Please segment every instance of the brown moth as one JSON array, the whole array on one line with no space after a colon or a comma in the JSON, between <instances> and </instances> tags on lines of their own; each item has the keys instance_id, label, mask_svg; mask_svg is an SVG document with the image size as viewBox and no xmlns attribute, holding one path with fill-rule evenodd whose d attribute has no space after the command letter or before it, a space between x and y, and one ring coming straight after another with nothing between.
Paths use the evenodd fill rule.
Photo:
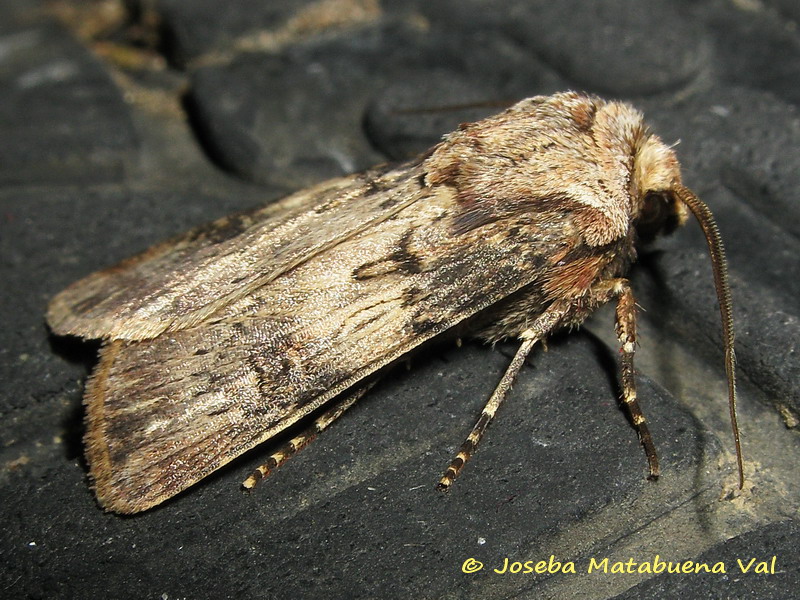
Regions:
<instances>
[{"instance_id":1,"label":"brown moth","mask_svg":"<svg viewBox=\"0 0 800 600\"><path fill-rule=\"evenodd\" d=\"M108 510L131 514L157 505L326 404L310 431L292 440L244 483L249 487L305 444L368 389L371 375L431 338L455 327L490 342L514 337L522 344L470 435L438 484L446 489L464 466L532 347L557 329L578 325L600 305L615 299L624 398L645 449L652 478L660 474L656 452L636 397L633 364L635 333L634 295L624 275L635 258L637 241L672 231L694 212L706 234L711 252L723 324L730 406L741 479L742 466L736 422L731 304L722 244L709 210L682 184L675 152L648 131L640 113L628 105L570 92L525 100L497 115L459 128L419 159L325 182L266 207L216 221L73 284L53 299L46 318L55 334L103 339L100 361L88 383L86 453L98 502Z\"/></svg>"}]
</instances>

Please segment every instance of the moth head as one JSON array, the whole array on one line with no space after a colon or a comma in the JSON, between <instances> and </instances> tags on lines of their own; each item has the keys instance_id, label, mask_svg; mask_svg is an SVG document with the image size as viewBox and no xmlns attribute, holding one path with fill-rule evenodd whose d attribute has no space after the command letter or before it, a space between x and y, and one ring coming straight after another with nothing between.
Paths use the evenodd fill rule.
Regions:
<instances>
[{"instance_id":1,"label":"moth head","mask_svg":"<svg viewBox=\"0 0 800 600\"><path fill-rule=\"evenodd\" d=\"M667 146L657 136L649 135L638 149L634 163L634 192L639 201L639 212L635 224L639 239L646 242L661 234L668 234L686 222L688 214L687 207L674 191L681 185L680 167L673 150Z\"/></svg>"}]
</instances>

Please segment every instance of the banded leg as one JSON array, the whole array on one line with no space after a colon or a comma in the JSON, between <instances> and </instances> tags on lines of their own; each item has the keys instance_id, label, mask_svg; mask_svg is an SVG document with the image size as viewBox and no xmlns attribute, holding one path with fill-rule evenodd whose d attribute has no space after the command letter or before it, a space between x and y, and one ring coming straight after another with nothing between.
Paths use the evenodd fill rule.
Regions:
<instances>
[{"instance_id":1,"label":"banded leg","mask_svg":"<svg viewBox=\"0 0 800 600\"><path fill-rule=\"evenodd\" d=\"M310 427L289 441L270 456L266 462L254 470L251 474L242 484L245 489L252 489L262 479L278 468L317 438L315 437L343 414L374 385L378 381L373 381L338 402L318 416Z\"/></svg>"},{"instance_id":2,"label":"banded leg","mask_svg":"<svg viewBox=\"0 0 800 600\"><path fill-rule=\"evenodd\" d=\"M479 419L438 483L436 488L442 491L447 491L466 463L470 459L492 418L510 390L515 379L522 367L526 358L536 343L557 327L562 318L567 314L568 309L566 305L559 304L553 307L538 317L534 323L520 335L521 344L505 373L486 404Z\"/></svg>"},{"instance_id":3,"label":"banded leg","mask_svg":"<svg viewBox=\"0 0 800 600\"><path fill-rule=\"evenodd\" d=\"M660 472L658 458L651 435L637 398L634 365L634 356L636 341L635 308L635 301L632 290L627 280L623 279L618 279L611 282L610 294L617 298L615 331L620 344L620 367L623 398L646 454L650 472L649 479L658 479Z\"/></svg>"}]
</instances>

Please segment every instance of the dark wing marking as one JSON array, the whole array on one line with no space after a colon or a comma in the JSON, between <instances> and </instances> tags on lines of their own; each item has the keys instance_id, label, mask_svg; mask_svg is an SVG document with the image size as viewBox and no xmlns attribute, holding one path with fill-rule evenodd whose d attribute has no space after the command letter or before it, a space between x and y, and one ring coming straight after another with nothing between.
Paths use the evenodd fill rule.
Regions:
<instances>
[{"instance_id":1,"label":"dark wing marking","mask_svg":"<svg viewBox=\"0 0 800 600\"><path fill-rule=\"evenodd\" d=\"M426 191L422 185L419 164L401 166L391 169L374 169L358 175L332 180L290 196L275 205L222 219L153 248L114 267L93 274L71 285L52 300L48 310L48 321L54 332L90 338L106 338L135 340L153 338L165 331L174 331L199 323L213 313L303 261L423 197Z\"/></svg>"}]
</instances>

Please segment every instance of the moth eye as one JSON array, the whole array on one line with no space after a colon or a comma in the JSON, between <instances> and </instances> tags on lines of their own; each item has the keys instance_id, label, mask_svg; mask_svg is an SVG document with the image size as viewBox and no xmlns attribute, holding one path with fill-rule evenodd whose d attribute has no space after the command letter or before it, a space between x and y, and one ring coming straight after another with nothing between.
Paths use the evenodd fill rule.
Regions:
<instances>
[{"instance_id":1,"label":"moth eye","mask_svg":"<svg viewBox=\"0 0 800 600\"><path fill-rule=\"evenodd\" d=\"M642 214L642 218L645 220L657 220L658 216L664 213L664 208L668 205L669 201L665 194L658 192L650 192L646 194L643 205Z\"/></svg>"},{"instance_id":2,"label":"moth eye","mask_svg":"<svg viewBox=\"0 0 800 600\"><path fill-rule=\"evenodd\" d=\"M650 241L660 234L668 234L675 230L680 223L679 212L676 206L676 199L670 194L663 192L650 192L645 196L640 214L636 224L636 228L640 239L644 241Z\"/></svg>"}]
</instances>

